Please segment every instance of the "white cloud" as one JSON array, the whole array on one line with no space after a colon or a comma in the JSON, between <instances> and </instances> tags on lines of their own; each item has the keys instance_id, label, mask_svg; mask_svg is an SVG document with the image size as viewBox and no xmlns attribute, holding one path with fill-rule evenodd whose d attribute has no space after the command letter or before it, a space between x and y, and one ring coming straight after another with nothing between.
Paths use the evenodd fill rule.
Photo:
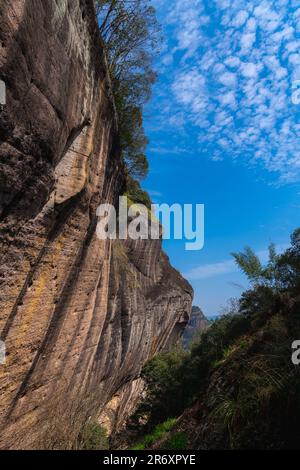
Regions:
<instances>
[{"instance_id":1,"label":"white cloud","mask_svg":"<svg viewBox=\"0 0 300 470\"><path fill-rule=\"evenodd\" d=\"M240 64L241 61L240 60L238 57L234 57L232 56L227 58L226 58L224 62L226 66L233 68L237 68Z\"/></svg>"},{"instance_id":2,"label":"white cloud","mask_svg":"<svg viewBox=\"0 0 300 470\"><path fill-rule=\"evenodd\" d=\"M207 105L207 95L206 84L205 79L202 74L195 69L191 69L188 73L184 73L178 76L176 81L173 85L172 89L175 96L178 102L189 107L195 113L202 111Z\"/></svg>"},{"instance_id":3,"label":"white cloud","mask_svg":"<svg viewBox=\"0 0 300 470\"><path fill-rule=\"evenodd\" d=\"M181 50L186 51L185 58L189 58L194 54L201 43L202 39L202 27L208 24L210 20L209 16L203 14L205 9L201 0L181 0L173 3L166 21L170 24L175 24L177 33L176 37L177 41L177 46L176 50Z\"/></svg>"},{"instance_id":4,"label":"white cloud","mask_svg":"<svg viewBox=\"0 0 300 470\"><path fill-rule=\"evenodd\" d=\"M194 268L184 274L184 276L191 281L194 281L214 277L226 274L235 273L239 271L239 269L234 259L229 260L222 260L224 261L214 263L201 265ZM263 265L267 263L269 259L269 251L265 249L256 252L260 260ZM289 244L280 244L275 247L278 254L283 253L289 246Z\"/></svg>"},{"instance_id":5,"label":"white cloud","mask_svg":"<svg viewBox=\"0 0 300 470\"><path fill-rule=\"evenodd\" d=\"M249 15L247 11L243 10L239 11L232 22L232 26L239 28L239 27L243 26L246 21L247 20Z\"/></svg>"},{"instance_id":6,"label":"white cloud","mask_svg":"<svg viewBox=\"0 0 300 470\"><path fill-rule=\"evenodd\" d=\"M223 106L229 105L230 106L233 108L237 107L236 106L236 102L235 93L233 92L227 92L229 93L221 94L218 97L218 99L222 105Z\"/></svg>"},{"instance_id":7,"label":"white cloud","mask_svg":"<svg viewBox=\"0 0 300 470\"><path fill-rule=\"evenodd\" d=\"M231 87L235 87L236 85L236 80L237 82L236 76L234 73L226 72L219 77L219 82L226 86Z\"/></svg>"},{"instance_id":8,"label":"white cloud","mask_svg":"<svg viewBox=\"0 0 300 470\"><path fill-rule=\"evenodd\" d=\"M148 190L149 195L152 197L162 197L162 193L158 191L154 190L150 190L152 189Z\"/></svg>"},{"instance_id":9,"label":"white cloud","mask_svg":"<svg viewBox=\"0 0 300 470\"><path fill-rule=\"evenodd\" d=\"M240 67L242 75L247 78L252 78L252 77L256 78L258 74L258 67L253 63L242 63Z\"/></svg>"},{"instance_id":10,"label":"white cloud","mask_svg":"<svg viewBox=\"0 0 300 470\"><path fill-rule=\"evenodd\" d=\"M184 277L192 281L208 278L214 277L225 274L236 272L238 269L234 261L235 260L228 260L217 263L209 264L199 266L184 274Z\"/></svg>"},{"instance_id":11,"label":"white cloud","mask_svg":"<svg viewBox=\"0 0 300 470\"><path fill-rule=\"evenodd\" d=\"M243 34L241 38L241 54L244 55L248 54L250 50L253 46L256 40L256 34L254 33L245 33L247 34Z\"/></svg>"},{"instance_id":12,"label":"white cloud","mask_svg":"<svg viewBox=\"0 0 300 470\"><path fill-rule=\"evenodd\" d=\"M254 19L253 17L249 19L246 25L246 30L249 31L256 31L257 25L257 21L256 23L255 17Z\"/></svg>"},{"instance_id":13,"label":"white cloud","mask_svg":"<svg viewBox=\"0 0 300 470\"><path fill-rule=\"evenodd\" d=\"M158 91L165 95L164 122L181 129L192 124L198 135L199 146L215 160L230 156L252 166L261 165L282 183L300 180L299 157L297 153L300 127L296 116L299 110L292 102L291 81L300 79L300 42L297 36L300 32L300 8L295 8L296 2L289 5L286 0L252 0L215 0L213 7L207 8L207 0L175 0L171 4L165 0L162 4L169 10L165 20L168 30L169 45L164 52L163 64L166 68L164 74L169 80L165 90ZM172 117L177 115L180 110L180 119ZM179 59L174 55L179 52Z\"/></svg>"}]
</instances>

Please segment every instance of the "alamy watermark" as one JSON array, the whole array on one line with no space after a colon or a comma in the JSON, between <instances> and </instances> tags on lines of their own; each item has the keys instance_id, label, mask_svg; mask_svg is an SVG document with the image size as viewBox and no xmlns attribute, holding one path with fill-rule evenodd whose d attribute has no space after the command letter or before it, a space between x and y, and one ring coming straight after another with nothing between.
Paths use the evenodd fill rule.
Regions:
<instances>
[{"instance_id":1,"label":"alamy watermark","mask_svg":"<svg viewBox=\"0 0 300 470\"><path fill-rule=\"evenodd\" d=\"M123 196L119 198L118 211L112 204L103 204L98 207L97 212L99 219L97 226L97 237L102 240L110 239L155 240L162 238L166 240L186 240L185 249L188 251L196 251L201 250L204 246L204 204L198 204L194 205L190 204L174 204L170 206L167 204L152 204L151 210L141 204L130 203L127 197Z\"/></svg>"},{"instance_id":2,"label":"alamy watermark","mask_svg":"<svg viewBox=\"0 0 300 470\"><path fill-rule=\"evenodd\" d=\"M0 79L0 106L2 106L6 105L6 86L4 81Z\"/></svg>"},{"instance_id":3,"label":"alamy watermark","mask_svg":"<svg viewBox=\"0 0 300 470\"><path fill-rule=\"evenodd\" d=\"M0 340L0 365L5 363L6 353L6 349L5 344L4 342Z\"/></svg>"},{"instance_id":4,"label":"alamy watermark","mask_svg":"<svg viewBox=\"0 0 300 470\"><path fill-rule=\"evenodd\" d=\"M292 348L294 352L293 351L292 358L292 363L297 366L300 365L300 340L295 340L292 344Z\"/></svg>"}]
</instances>

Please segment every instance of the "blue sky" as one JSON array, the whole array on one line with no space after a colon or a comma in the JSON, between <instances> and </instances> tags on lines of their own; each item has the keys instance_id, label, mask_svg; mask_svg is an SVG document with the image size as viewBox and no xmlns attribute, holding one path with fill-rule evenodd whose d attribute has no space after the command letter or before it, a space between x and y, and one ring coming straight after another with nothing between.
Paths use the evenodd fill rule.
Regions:
<instances>
[{"instance_id":1,"label":"blue sky","mask_svg":"<svg viewBox=\"0 0 300 470\"><path fill-rule=\"evenodd\" d=\"M300 223L300 105L292 104L293 82L300 80L300 1L286 0L171 0L152 0L163 28L164 40L156 66L159 77L153 91L153 97L145 111L145 128L150 141L148 152L150 163L150 174L144 184L155 202L205 204L205 248L198 252L185 251L184 241L165 241L164 245L173 265L189 279L195 289L195 301L207 315L217 314L228 298L238 296L247 285L246 279L236 268L230 256L230 252L242 250L245 245L251 245L264 259L267 246L273 240L281 250L288 244L290 234Z\"/></svg>"}]
</instances>

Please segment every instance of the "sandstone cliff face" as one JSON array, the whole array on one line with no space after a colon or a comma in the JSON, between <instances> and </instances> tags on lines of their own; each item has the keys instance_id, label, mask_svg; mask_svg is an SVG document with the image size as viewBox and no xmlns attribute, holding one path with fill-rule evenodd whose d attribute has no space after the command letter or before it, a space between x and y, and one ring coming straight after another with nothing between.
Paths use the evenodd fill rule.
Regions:
<instances>
[{"instance_id":1,"label":"sandstone cliff face","mask_svg":"<svg viewBox=\"0 0 300 470\"><path fill-rule=\"evenodd\" d=\"M6 363L0 366L0 448L71 447L83 423L90 417L108 422L111 430L118 428L133 408L141 389L139 374L144 362L162 348L175 341L188 319L191 307L192 289L169 264L167 257L161 252L161 241L99 241L96 235L96 208L103 202L116 203L124 185L124 170L119 156L116 119L92 0L2 0L0 6L0 77L7 86L7 104L0 112L0 339L5 342L7 352Z\"/></svg>"}]
</instances>

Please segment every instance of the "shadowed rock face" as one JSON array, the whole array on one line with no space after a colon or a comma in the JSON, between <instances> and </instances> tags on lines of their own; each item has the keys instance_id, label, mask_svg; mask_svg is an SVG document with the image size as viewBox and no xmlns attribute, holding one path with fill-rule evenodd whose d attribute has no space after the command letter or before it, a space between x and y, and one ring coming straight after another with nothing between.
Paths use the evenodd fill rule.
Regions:
<instances>
[{"instance_id":1,"label":"shadowed rock face","mask_svg":"<svg viewBox=\"0 0 300 470\"><path fill-rule=\"evenodd\" d=\"M111 431L118 429L132 410L141 391L140 370L147 359L176 340L188 320L191 308L192 289L170 265L161 248L161 241L99 241L96 236L96 209L101 202L115 203L124 189L124 170L119 155L116 119L92 0L2 0L0 6L0 77L7 85L7 104L0 113L0 331L7 350L6 363L0 366L0 448L71 448L83 423L90 417L94 419L105 416Z\"/></svg>"},{"instance_id":2,"label":"shadowed rock face","mask_svg":"<svg viewBox=\"0 0 300 470\"><path fill-rule=\"evenodd\" d=\"M206 331L209 327L210 323L200 308L196 306L193 306L191 316L189 321L184 331L183 336L183 343L184 347L188 348L192 343L201 333Z\"/></svg>"}]
</instances>

